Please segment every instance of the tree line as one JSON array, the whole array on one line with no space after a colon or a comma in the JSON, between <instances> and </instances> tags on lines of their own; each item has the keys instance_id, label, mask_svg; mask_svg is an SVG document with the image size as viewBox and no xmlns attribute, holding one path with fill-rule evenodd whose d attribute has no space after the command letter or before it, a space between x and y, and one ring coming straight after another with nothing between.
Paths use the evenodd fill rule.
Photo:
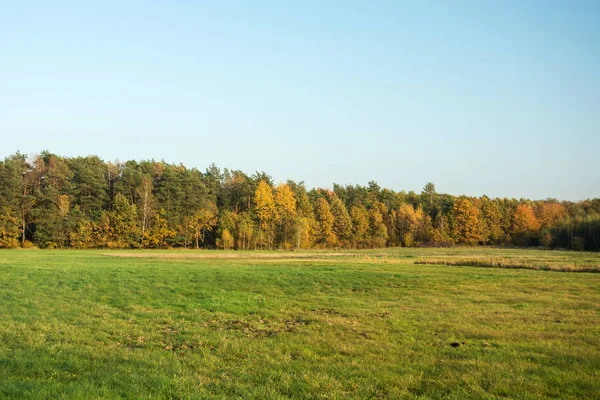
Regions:
<instances>
[{"instance_id":1,"label":"tree line","mask_svg":"<svg viewBox=\"0 0 600 400\"><path fill-rule=\"evenodd\" d=\"M43 248L164 248L168 247L238 249L376 248L390 246L512 245L599 251L600 247L600 198L575 202L551 199L536 201L521 199L457 196L436 192L434 184L428 183L420 193L389 190L372 181L366 186L333 184L333 190L315 188L308 190L302 182L289 181L275 185L270 176L263 172L248 175L238 170L220 169L213 164L204 171L159 161L105 162L96 156L62 157L45 151L29 158L18 152L0 161L0 248L37 246Z\"/></svg>"}]
</instances>

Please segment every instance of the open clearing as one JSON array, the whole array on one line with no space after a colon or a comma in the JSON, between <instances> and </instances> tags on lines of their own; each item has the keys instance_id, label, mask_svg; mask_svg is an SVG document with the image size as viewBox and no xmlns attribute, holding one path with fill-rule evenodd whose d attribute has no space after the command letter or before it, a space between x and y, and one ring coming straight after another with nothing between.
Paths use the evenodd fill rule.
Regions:
<instances>
[{"instance_id":1,"label":"open clearing","mask_svg":"<svg viewBox=\"0 0 600 400\"><path fill-rule=\"evenodd\" d=\"M327 398L600 398L600 273L600 255L596 253L459 248L455 249L399 249L327 252L111 251L46 251L28 250L0 251L0 399L64 399Z\"/></svg>"}]
</instances>

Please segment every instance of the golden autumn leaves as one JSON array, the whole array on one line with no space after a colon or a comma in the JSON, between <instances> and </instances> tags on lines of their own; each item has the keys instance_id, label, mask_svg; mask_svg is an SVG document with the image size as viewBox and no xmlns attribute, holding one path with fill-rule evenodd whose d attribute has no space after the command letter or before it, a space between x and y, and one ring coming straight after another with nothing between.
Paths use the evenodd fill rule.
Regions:
<instances>
[{"instance_id":1,"label":"golden autumn leaves","mask_svg":"<svg viewBox=\"0 0 600 400\"><path fill-rule=\"evenodd\" d=\"M470 245L476 245L486 240L501 240L504 222L501 213L489 199L483 197L479 208L470 198L461 197L454 203L453 212L453 238L458 243ZM512 239L516 244L529 245L542 228L549 228L566 216L567 212L562 205L555 203L548 203L538 206L539 220L531 206L527 204L518 204L506 229L512 235ZM549 240L543 232L541 240Z\"/></svg>"},{"instance_id":2,"label":"golden autumn leaves","mask_svg":"<svg viewBox=\"0 0 600 400\"><path fill-rule=\"evenodd\" d=\"M362 248L392 246L504 245L537 246L597 250L600 245L600 198L576 202L550 200L537 200L457 196L436 192L434 184L427 184L420 193L382 189L373 181L367 186L334 184L332 189L306 189L303 184L290 181L273 186L270 176L263 172L249 176L240 171L221 170L213 165L206 172L155 161L107 163L95 156L67 158L45 152L29 160L19 153L0 161L0 247L33 246L48 248L137 248L195 247L248 250L259 249Z\"/></svg>"},{"instance_id":3,"label":"golden autumn leaves","mask_svg":"<svg viewBox=\"0 0 600 400\"><path fill-rule=\"evenodd\" d=\"M292 237L294 225L297 218L296 199L289 185L285 184L281 184L273 189L264 181L260 181L255 193L255 212L259 222L259 246L264 247L273 248L275 236L278 233L283 236L283 242L285 247L291 246L287 239ZM297 234L299 229L295 229Z\"/></svg>"},{"instance_id":4,"label":"golden autumn leaves","mask_svg":"<svg viewBox=\"0 0 600 400\"><path fill-rule=\"evenodd\" d=\"M377 202L368 210L363 206L353 206L350 213L339 197L333 192L321 191L319 196L311 202L304 190L295 194L289 184L281 184L272 188L267 182L261 180L256 190L254 200L254 211L258 221L259 228L255 245L259 248L274 248L276 242L280 248L307 248L362 247L385 246L388 235L385 218L388 213L387 207L382 202Z\"/></svg>"}]
</instances>

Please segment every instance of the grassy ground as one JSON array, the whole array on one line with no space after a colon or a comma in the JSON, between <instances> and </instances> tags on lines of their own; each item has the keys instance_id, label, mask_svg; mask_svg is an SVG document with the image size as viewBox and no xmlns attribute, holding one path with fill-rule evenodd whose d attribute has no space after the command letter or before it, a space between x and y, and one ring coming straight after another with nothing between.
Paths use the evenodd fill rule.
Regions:
<instances>
[{"instance_id":1,"label":"grassy ground","mask_svg":"<svg viewBox=\"0 0 600 400\"><path fill-rule=\"evenodd\" d=\"M0 399L38 399L149 398L170 399L215 398L541 398L600 398L600 274L422 264L415 262L503 259L519 265L583 266L599 268L600 255L587 253L481 249L393 249L358 252L234 253L203 251L0 251Z\"/></svg>"}]
</instances>

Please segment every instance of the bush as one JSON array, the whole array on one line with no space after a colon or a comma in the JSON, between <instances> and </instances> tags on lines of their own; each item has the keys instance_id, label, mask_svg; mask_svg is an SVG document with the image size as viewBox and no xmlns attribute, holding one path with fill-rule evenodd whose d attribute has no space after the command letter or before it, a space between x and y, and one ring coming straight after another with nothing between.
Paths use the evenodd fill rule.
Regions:
<instances>
[{"instance_id":1,"label":"bush","mask_svg":"<svg viewBox=\"0 0 600 400\"><path fill-rule=\"evenodd\" d=\"M14 248L18 247L18 240L12 237L0 237L0 248Z\"/></svg>"},{"instance_id":2,"label":"bush","mask_svg":"<svg viewBox=\"0 0 600 400\"><path fill-rule=\"evenodd\" d=\"M21 245L22 248L27 249L32 249L37 248L34 243L28 240L25 240Z\"/></svg>"},{"instance_id":3,"label":"bush","mask_svg":"<svg viewBox=\"0 0 600 400\"><path fill-rule=\"evenodd\" d=\"M412 233L408 232L410 233L404 233L402 236L402 241L405 247L412 247L414 243L413 242L413 237Z\"/></svg>"}]
</instances>

